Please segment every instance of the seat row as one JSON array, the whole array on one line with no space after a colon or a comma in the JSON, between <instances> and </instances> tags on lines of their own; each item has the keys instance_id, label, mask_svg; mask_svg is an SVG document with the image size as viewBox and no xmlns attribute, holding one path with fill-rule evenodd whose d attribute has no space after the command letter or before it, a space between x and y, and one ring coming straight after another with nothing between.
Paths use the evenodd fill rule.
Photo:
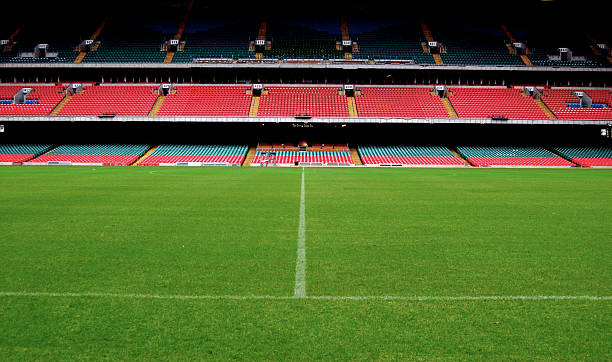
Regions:
<instances>
[{"instance_id":1,"label":"seat row","mask_svg":"<svg viewBox=\"0 0 612 362\"><path fill-rule=\"evenodd\" d=\"M400 166L453 167L473 166L480 167L612 167L612 146L562 146L547 148L536 146L459 146L453 149L442 146L375 145L358 145L356 148L361 162L367 166ZM205 145L183 144L163 144L153 148L145 144L65 144L55 148L50 144L0 144L0 164L24 163L31 164L67 163L76 164L131 165L140 158L139 165L148 166L188 163L236 165L242 165L247 155L248 145ZM351 165L355 163L349 151L323 147L319 149L311 148L306 152L290 151L275 151L272 155L267 152L265 147L258 147L251 165L272 164L289 166L298 163Z\"/></svg>"},{"instance_id":2,"label":"seat row","mask_svg":"<svg viewBox=\"0 0 612 362\"><path fill-rule=\"evenodd\" d=\"M450 118L448 105L453 108L459 118L477 118L504 117L510 119L548 119L547 108L559 119L575 120L612 120L612 93L610 89L577 89L569 88L541 89L539 96L545 107L532 98L524 94L520 88L450 86L447 106L445 100L434 94L429 87L409 86L358 86L354 100L356 116L364 118ZM255 105L248 85L179 85L159 103L158 117L247 117L251 114L260 117L289 117L300 116L349 118L350 101L343 93L340 86L268 86ZM18 85L0 85L0 116L47 116L57 107L55 114L66 117L107 115L130 116L148 116L158 100L157 85L87 85L82 92L67 97L62 105L58 106L65 96L66 86L32 85L33 90L28 97L28 104L11 104L14 94L26 86ZM573 106L578 100L574 94L575 90L581 90L591 97L598 108L583 108Z\"/></svg>"}]
</instances>

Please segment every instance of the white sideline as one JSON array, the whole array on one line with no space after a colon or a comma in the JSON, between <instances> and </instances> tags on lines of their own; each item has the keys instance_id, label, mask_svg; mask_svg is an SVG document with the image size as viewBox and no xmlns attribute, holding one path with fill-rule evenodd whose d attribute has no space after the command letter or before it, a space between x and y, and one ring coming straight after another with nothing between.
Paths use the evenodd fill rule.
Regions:
<instances>
[{"instance_id":1,"label":"white sideline","mask_svg":"<svg viewBox=\"0 0 612 362\"><path fill-rule=\"evenodd\" d=\"M305 238L305 232L306 228L305 221L305 189L304 168L302 168L301 183L300 205L299 216L298 241L295 286L294 293L294 297L299 298L306 298L306 261Z\"/></svg>"},{"instance_id":2,"label":"white sideline","mask_svg":"<svg viewBox=\"0 0 612 362\"><path fill-rule=\"evenodd\" d=\"M612 296L596 296L584 295L580 296L566 295L525 295L521 296L503 295L473 296L395 296L290 296L256 295L165 295L143 294L102 293L88 292L82 293L60 292L0 292L0 297L47 297L70 298L112 298L135 299L186 300L299 300L303 299L310 300L345 301L366 301L370 300L389 301L501 301L518 301L569 300L612 301Z\"/></svg>"}]
</instances>

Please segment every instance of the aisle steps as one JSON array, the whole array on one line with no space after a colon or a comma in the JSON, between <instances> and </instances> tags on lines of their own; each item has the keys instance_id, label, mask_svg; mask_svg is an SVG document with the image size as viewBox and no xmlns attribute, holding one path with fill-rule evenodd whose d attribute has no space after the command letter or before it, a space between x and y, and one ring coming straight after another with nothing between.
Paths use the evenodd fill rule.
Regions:
<instances>
[{"instance_id":1,"label":"aisle steps","mask_svg":"<svg viewBox=\"0 0 612 362\"><path fill-rule=\"evenodd\" d=\"M458 116L456 112L449 99L447 98L441 98L442 101L447 111L449 116L452 118L458 118Z\"/></svg>"},{"instance_id":2,"label":"aisle steps","mask_svg":"<svg viewBox=\"0 0 612 362\"><path fill-rule=\"evenodd\" d=\"M158 113L162 106L164 99L165 101L166 96L160 94L157 98L148 115L150 117L155 117Z\"/></svg>"},{"instance_id":3,"label":"aisle steps","mask_svg":"<svg viewBox=\"0 0 612 362\"><path fill-rule=\"evenodd\" d=\"M553 113L545 104L541 99L537 98L534 99L535 102L550 119L556 119L556 117Z\"/></svg>"},{"instance_id":4,"label":"aisle steps","mask_svg":"<svg viewBox=\"0 0 612 362\"><path fill-rule=\"evenodd\" d=\"M138 166L143 160L154 152L159 146L155 146L150 149L133 163L131 166Z\"/></svg>"},{"instance_id":5,"label":"aisle steps","mask_svg":"<svg viewBox=\"0 0 612 362\"><path fill-rule=\"evenodd\" d=\"M108 17L106 17L91 36L89 39L94 41L95 42L103 30L108 20ZM87 52L80 52L77 56L74 61L74 63L81 63L85 56L86 56ZM99 48L99 43L95 43L94 48L91 50L95 51Z\"/></svg>"},{"instance_id":6,"label":"aisle steps","mask_svg":"<svg viewBox=\"0 0 612 362\"><path fill-rule=\"evenodd\" d=\"M72 96L70 94L66 94L64 97L56 106L50 113L49 116L54 117L52 116L57 116L61 110L69 101Z\"/></svg>"},{"instance_id":7,"label":"aisle steps","mask_svg":"<svg viewBox=\"0 0 612 362\"><path fill-rule=\"evenodd\" d=\"M356 148L352 147L350 149L350 154L354 164L357 165L361 165L363 164L360 157L358 152Z\"/></svg>"},{"instance_id":8,"label":"aisle steps","mask_svg":"<svg viewBox=\"0 0 612 362\"><path fill-rule=\"evenodd\" d=\"M257 147L253 146L250 146L246 156L243 162L242 167L246 167L250 166L256 154Z\"/></svg>"}]
</instances>

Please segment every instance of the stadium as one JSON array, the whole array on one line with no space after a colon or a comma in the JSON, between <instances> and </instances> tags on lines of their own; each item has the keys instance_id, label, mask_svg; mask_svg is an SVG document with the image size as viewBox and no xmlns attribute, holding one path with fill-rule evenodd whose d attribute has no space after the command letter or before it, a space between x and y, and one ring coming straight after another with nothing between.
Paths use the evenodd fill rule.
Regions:
<instances>
[{"instance_id":1,"label":"stadium","mask_svg":"<svg viewBox=\"0 0 612 362\"><path fill-rule=\"evenodd\" d=\"M332 359L369 360L422 359L607 360L612 358L612 225L607 216L612 210L612 59L609 20L599 3L556 0L500 2L495 10L485 1L417 3L407 8L361 1L339 4L314 1L293 9L281 2L230 4L192 0L100 3L96 5L35 2L3 4L4 20L0 25L0 211L2 220L0 268L0 357L4 360L111 359Z\"/></svg>"}]
</instances>

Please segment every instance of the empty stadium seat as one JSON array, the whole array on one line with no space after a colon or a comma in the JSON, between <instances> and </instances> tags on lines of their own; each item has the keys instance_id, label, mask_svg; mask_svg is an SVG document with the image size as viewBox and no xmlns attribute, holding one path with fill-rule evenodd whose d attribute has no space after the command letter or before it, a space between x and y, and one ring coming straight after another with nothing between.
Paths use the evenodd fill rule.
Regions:
<instances>
[{"instance_id":1,"label":"empty stadium seat","mask_svg":"<svg viewBox=\"0 0 612 362\"><path fill-rule=\"evenodd\" d=\"M141 166L156 166L162 164L168 164L190 162L217 163L225 163L229 165L241 165L249 148L245 145L184 145L162 144L152 153L143 159L139 164Z\"/></svg>"},{"instance_id":2,"label":"empty stadium seat","mask_svg":"<svg viewBox=\"0 0 612 362\"><path fill-rule=\"evenodd\" d=\"M157 115L160 116L211 116L226 117L230 116L239 117L248 117L250 106L252 96L247 94L248 86L209 86L179 85L175 87L176 93L168 95L164 101L160 110Z\"/></svg>"},{"instance_id":3,"label":"empty stadium seat","mask_svg":"<svg viewBox=\"0 0 612 362\"><path fill-rule=\"evenodd\" d=\"M157 98L157 94L153 93L156 87L152 85L96 85L92 86L86 86L83 94L74 94L57 116L96 116L105 115L130 116L147 116Z\"/></svg>"},{"instance_id":4,"label":"empty stadium seat","mask_svg":"<svg viewBox=\"0 0 612 362\"><path fill-rule=\"evenodd\" d=\"M261 96L259 107L258 116L263 117L283 116L288 117L300 116L323 117L349 117L349 113L346 98L343 94L339 94L340 87L310 86L267 86L268 93Z\"/></svg>"},{"instance_id":5,"label":"empty stadium seat","mask_svg":"<svg viewBox=\"0 0 612 362\"><path fill-rule=\"evenodd\" d=\"M112 144L69 144L60 146L48 153L44 154L29 161L33 163L61 162L82 163L97 163L105 165L129 165L133 163L149 149L149 145L133 144L120 145Z\"/></svg>"},{"instance_id":6,"label":"empty stadium seat","mask_svg":"<svg viewBox=\"0 0 612 362\"><path fill-rule=\"evenodd\" d=\"M555 151L562 156L569 159L578 164L585 167L612 167L612 147L599 146L597 147L554 147Z\"/></svg>"},{"instance_id":7,"label":"empty stadium seat","mask_svg":"<svg viewBox=\"0 0 612 362\"><path fill-rule=\"evenodd\" d=\"M364 145L356 147L364 165L392 165L415 166L465 166L464 162L451 153L448 148L439 146L393 146L371 145Z\"/></svg>"},{"instance_id":8,"label":"empty stadium seat","mask_svg":"<svg viewBox=\"0 0 612 362\"><path fill-rule=\"evenodd\" d=\"M612 91L608 89L585 89L563 88L543 89L541 98L548 108L554 113L557 118L568 120L574 119L579 120L612 120L612 108L609 107L612 105ZM594 103L606 104L608 107L603 108L579 108L567 106L569 104L578 102L577 98L572 93L576 91L583 91L591 97Z\"/></svg>"},{"instance_id":9,"label":"empty stadium seat","mask_svg":"<svg viewBox=\"0 0 612 362\"><path fill-rule=\"evenodd\" d=\"M449 90L452 94L449 99L460 118L480 118L503 117L510 119L547 119L547 116L531 97L523 96L521 88L475 87L449 87Z\"/></svg>"},{"instance_id":10,"label":"empty stadium seat","mask_svg":"<svg viewBox=\"0 0 612 362\"><path fill-rule=\"evenodd\" d=\"M51 144L0 144L0 163L20 163L25 162L45 152L51 148Z\"/></svg>"},{"instance_id":11,"label":"empty stadium seat","mask_svg":"<svg viewBox=\"0 0 612 362\"><path fill-rule=\"evenodd\" d=\"M28 96L29 104L18 104L0 103L0 116L47 116L64 97L64 91L65 87L46 84L32 84L28 85L0 85L0 100L4 100L12 102L13 98L18 91L23 88L33 88L33 90Z\"/></svg>"},{"instance_id":12,"label":"empty stadium seat","mask_svg":"<svg viewBox=\"0 0 612 362\"><path fill-rule=\"evenodd\" d=\"M396 87L388 86L360 86L360 93L355 96L358 113L360 117L377 117L400 118L450 118L441 100L438 96L429 94L431 91L429 87L410 87L400 86Z\"/></svg>"},{"instance_id":13,"label":"empty stadium seat","mask_svg":"<svg viewBox=\"0 0 612 362\"><path fill-rule=\"evenodd\" d=\"M296 162L301 163L335 164L354 164L349 151L276 151L276 165L295 165ZM255 156L251 164L257 165L262 163L266 163L267 158L263 155L261 151L257 151Z\"/></svg>"},{"instance_id":14,"label":"empty stadium seat","mask_svg":"<svg viewBox=\"0 0 612 362\"><path fill-rule=\"evenodd\" d=\"M541 147L530 147L520 146L504 147L482 146L464 146L457 147L457 151L472 164L478 167L493 167L497 166L514 167L572 167L574 164L562 158L557 156Z\"/></svg>"}]
</instances>

